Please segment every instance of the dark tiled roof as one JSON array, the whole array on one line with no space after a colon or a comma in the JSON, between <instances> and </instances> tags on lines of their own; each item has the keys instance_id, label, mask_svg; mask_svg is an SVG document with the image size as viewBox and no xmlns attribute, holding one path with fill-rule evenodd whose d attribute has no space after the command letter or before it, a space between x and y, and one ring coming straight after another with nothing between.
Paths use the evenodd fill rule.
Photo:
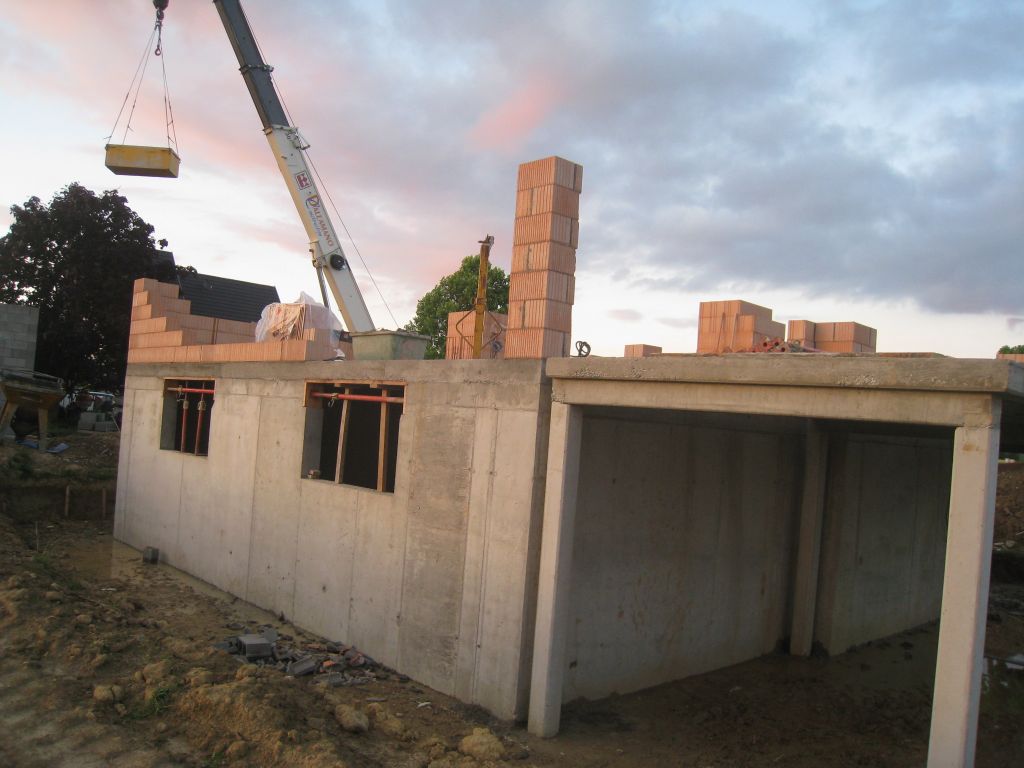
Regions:
<instances>
[{"instance_id":1,"label":"dark tiled roof","mask_svg":"<svg viewBox=\"0 0 1024 768\"><path fill-rule=\"evenodd\" d=\"M276 287L237 280L200 274L179 273L178 278L181 298L191 301L191 314L244 322L253 322L258 321L265 306L280 301Z\"/></svg>"}]
</instances>

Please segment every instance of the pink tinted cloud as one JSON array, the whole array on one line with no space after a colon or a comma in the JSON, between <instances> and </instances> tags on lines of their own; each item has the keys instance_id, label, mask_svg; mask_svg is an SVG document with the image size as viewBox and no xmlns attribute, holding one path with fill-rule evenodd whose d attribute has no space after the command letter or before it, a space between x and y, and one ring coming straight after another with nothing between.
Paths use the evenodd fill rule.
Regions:
<instances>
[{"instance_id":1,"label":"pink tinted cloud","mask_svg":"<svg viewBox=\"0 0 1024 768\"><path fill-rule=\"evenodd\" d=\"M550 114L560 96L560 89L551 79L534 76L506 99L481 115L468 134L468 138L478 150L517 150L529 136Z\"/></svg>"}]
</instances>

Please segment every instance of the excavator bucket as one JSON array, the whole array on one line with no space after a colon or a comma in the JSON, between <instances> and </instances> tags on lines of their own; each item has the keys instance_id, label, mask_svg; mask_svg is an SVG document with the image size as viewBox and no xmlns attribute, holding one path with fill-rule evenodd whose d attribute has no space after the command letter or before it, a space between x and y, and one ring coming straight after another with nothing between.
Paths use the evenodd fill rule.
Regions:
<instances>
[{"instance_id":1,"label":"excavator bucket","mask_svg":"<svg viewBox=\"0 0 1024 768\"><path fill-rule=\"evenodd\" d=\"M105 166L115 174L120 175L177 178L181 159L171 148L161 147L107 144L105 148L106 152Z\"/></svg>"}]
</instances>

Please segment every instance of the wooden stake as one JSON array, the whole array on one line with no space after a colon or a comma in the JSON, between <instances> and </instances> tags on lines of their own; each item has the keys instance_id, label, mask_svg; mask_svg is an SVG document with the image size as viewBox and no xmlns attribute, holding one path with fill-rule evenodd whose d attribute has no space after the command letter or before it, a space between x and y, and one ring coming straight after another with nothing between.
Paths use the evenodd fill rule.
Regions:
<instances>
[{"instance_id":1,"label":"wooden stake","mask_svg":"<svg viewBox=\"0 0 1024 768\"><path fill-rule=\"evenodd\" d=\"M66 486L65 494L64 515L66 519L69 518L71 488L71 487L71 485Z\"/></svg>"},{"instance_id":2,"label":"wooden stake","mask_svg":"<svg viewBox=\"0 0 1024 768\"><path fill-rule=\"evenodd\" d=\"M384 491L386 476L387 436L387 402L380 402L380 409L379 443L378 460L377 491ZM388 390L383 388L382 393L384 397L388 397Z\"/></svg>"},{"instance_id":3,"label":"wooden stake","mask_svg":"<svg viewBox=\"0 0 1024 768\"><path fill-rule=\"evenodd\" d=\"M345 442L349 413L350 401L342 400L342 410L339 427L337 456L336 460L335 475L335 482L339 484L342 483L342 476L344 467L345 449ZM351 393L351 387L346 387L344 391L346 395Z\"/></svg>"}]
</instances>

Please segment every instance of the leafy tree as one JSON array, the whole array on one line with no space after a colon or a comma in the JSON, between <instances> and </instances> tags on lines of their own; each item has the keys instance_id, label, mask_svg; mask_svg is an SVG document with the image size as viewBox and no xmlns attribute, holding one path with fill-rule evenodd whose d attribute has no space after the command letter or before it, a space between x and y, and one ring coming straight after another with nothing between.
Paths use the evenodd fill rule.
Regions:
<instances>
[{"instance_id":1,"label":"leafy tree","mask_svg":"<svg viewBox=\"0 0 1024 768\"><path fill-rule=\"evenodd\" d=\"M36 359L36 369L62 378L68 392L81 387L110 388L121 386L126 366L133 284L137 277L152 277L166 281L174 280L174 267L155 258L154 228L140 218L114 189L97 194L74 182L56 194L47 207L34 195L23 205L10 207L14 220L8 233L0 239L0 303L26 304L40 307Z\"/></svg>"},{"instance_id":2,"label":"leafy tree","mask_svg":"<svg viewBox=\"0 0 1024 768\"><path fill-rule=\"evenodd\" d=\"M465 257L457 271L444 277L418 301L414 318L404 328L430 337L425 359L444 359L448 316L449 312L468 311L474 307L479 273L479 254ZM487 283L487 307L490 311L504 313L508 311L509 277L501 268L491 265L488 270Z\"/></svg>"},{"instance_id":3,"label":"leafy tree","mask_svg":"<svg viewBox=\"0 0 1024 768\"><path fill-rule=\"evenodd\" d=\"M999 349L999 354L1024 354L1024 344L1020 345L1013 346L1005 345Z\"/></svg>"}]
</instances>

